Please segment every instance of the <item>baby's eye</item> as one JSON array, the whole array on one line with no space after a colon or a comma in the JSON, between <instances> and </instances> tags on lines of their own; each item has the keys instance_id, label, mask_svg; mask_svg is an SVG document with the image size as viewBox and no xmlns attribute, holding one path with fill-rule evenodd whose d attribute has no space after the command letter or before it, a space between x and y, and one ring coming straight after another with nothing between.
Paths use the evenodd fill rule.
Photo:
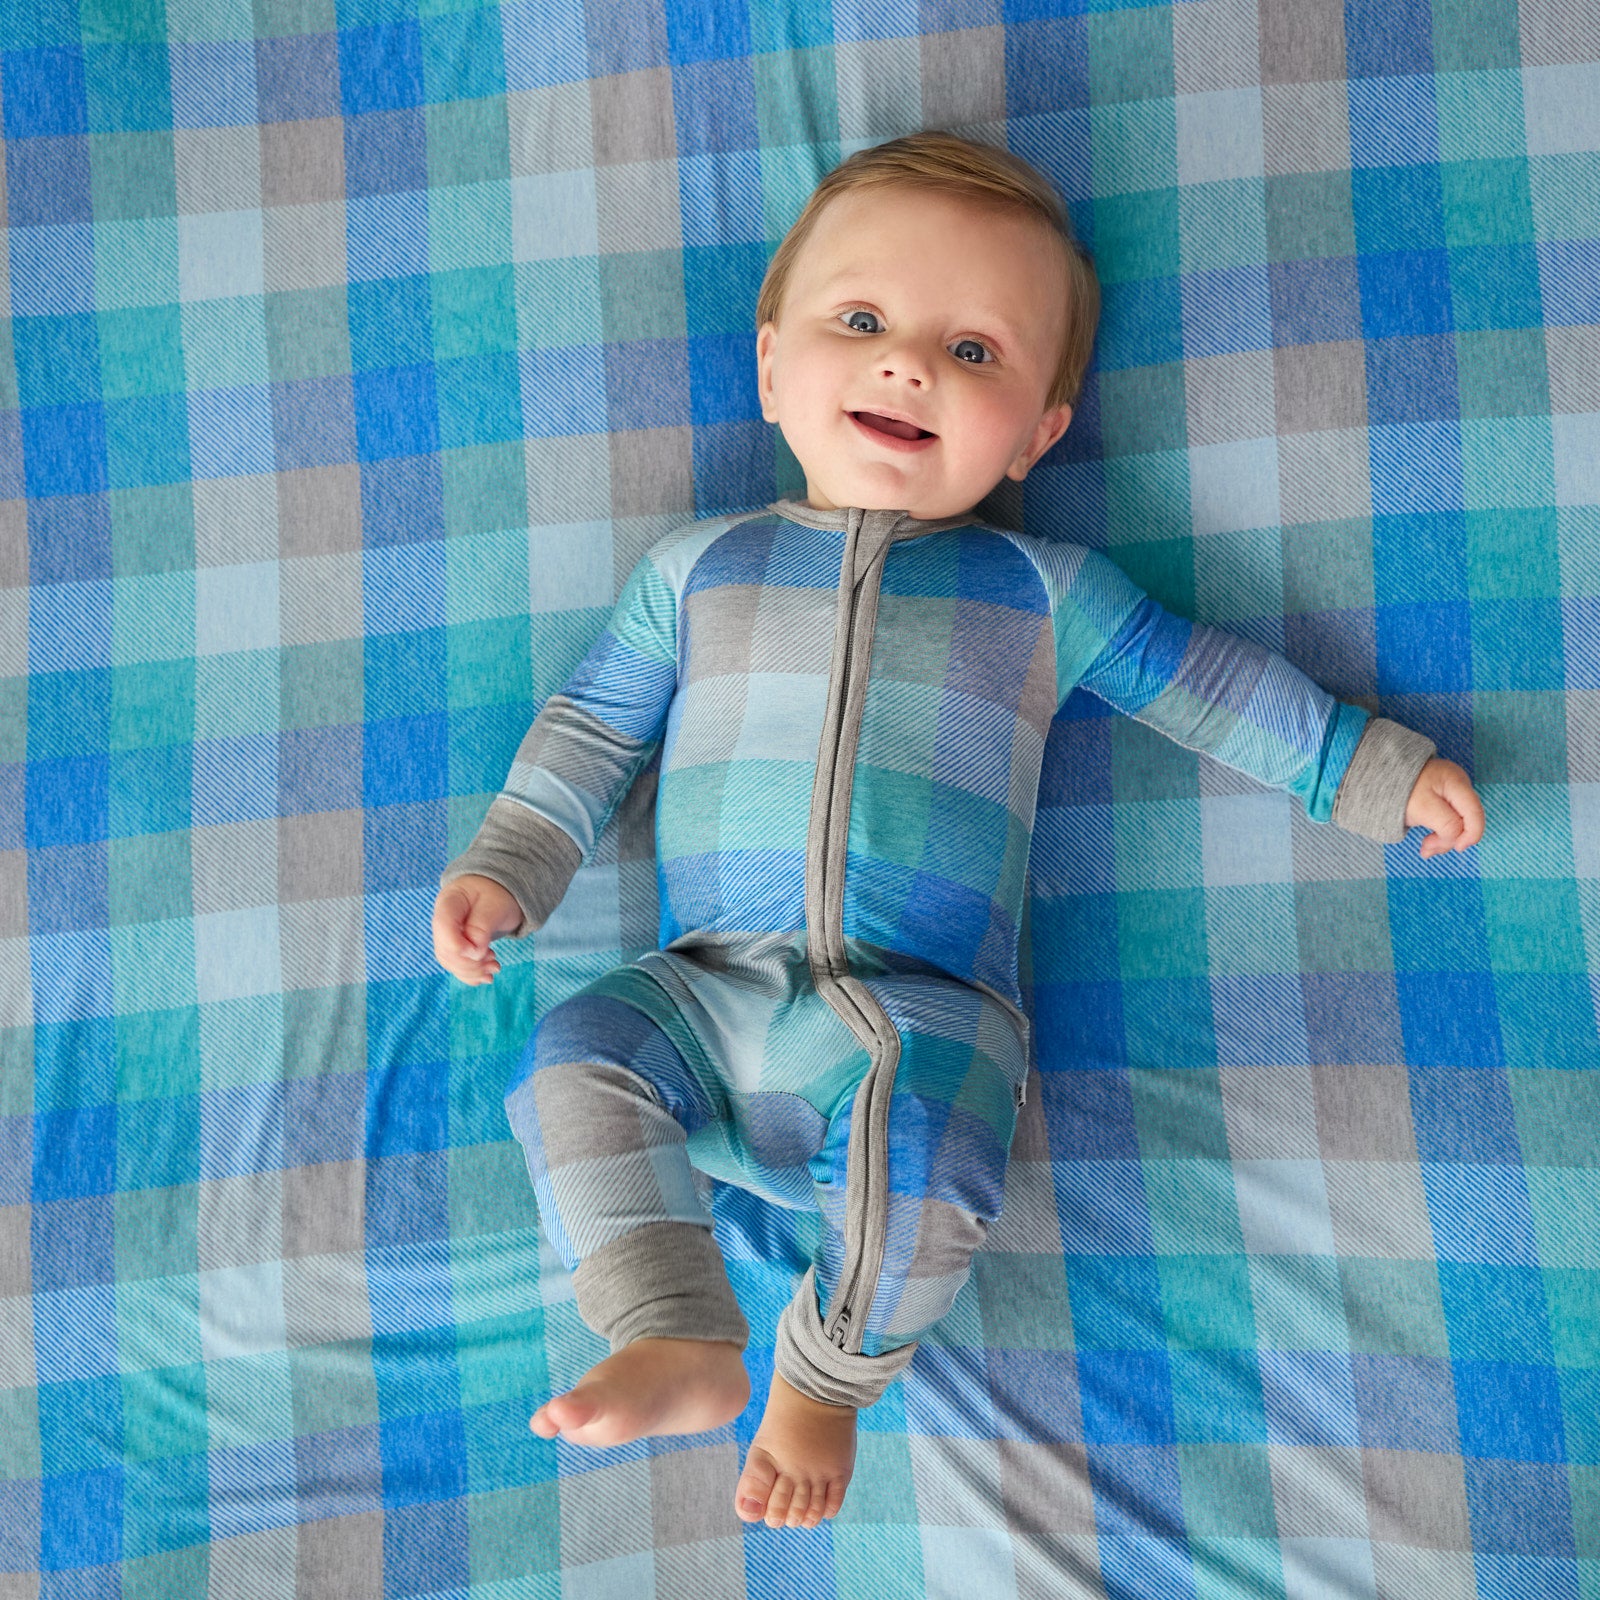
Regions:
<instances>
[{"instance_id":1,"label":"baby's eye","mask_svg":"<svg viewBox=\"0 0 1600 1600\"><path fill-rule=\"evenodd\" d=\"M954 343L950 348L951 352L958 360L972 364L984 364L993 361L993 356L981 342L971 339L964 339Z\"/></svg>"},{"instance_id":2,"label":"baby's eye","mask_svg":"<svg viewBox=\"0 0 1600 1600\"><path fill-rule=\"evenodd\" d=\"M855 331L866 333L872 333L883 331L876 314L862 309L857 309L843 314L843 319ZM864 319L878 326L861 326L856 319Z\"/></svg>"}]
</instances>

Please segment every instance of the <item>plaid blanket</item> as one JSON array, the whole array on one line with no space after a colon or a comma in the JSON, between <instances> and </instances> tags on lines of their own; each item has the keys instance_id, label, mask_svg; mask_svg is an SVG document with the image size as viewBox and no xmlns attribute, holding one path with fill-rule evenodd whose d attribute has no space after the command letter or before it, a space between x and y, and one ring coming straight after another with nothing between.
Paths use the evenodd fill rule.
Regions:
<instances>
[{"instance_id":1,"label":"plaid blanket","mask_svg":"<svg viewBox=\"0 0 1600 1600\"><path fill-rule=\"evenodd\" d=\"M926 0L918 6L843 0L9 0L0 19L0 1465L0 1596L12 1597L944 1597L1595 1597L1600 1561L1600 13L1586 0ZM739 1525L730 1491L754 1413L719 1434L587 1452L529 1434L530 1409L599 1355L540 1232L500 1094L535 1018L656 933L649 774L560 909L487 992L454 987L432 964L427 914L439 870L472 836L534 711L587 651L636 557L671 526L799 490L795 464L758 413L750 320L766 257L818 176L851 148L927 125L1002 141L1056 179L1107 287L1096 368L1066 439L990 517L1103 550L1163 606L1277 648L1331 692L1420 729L1473 774L1490 816L1476 851L1433 860L1306 824L1294 802L1075 694L1052 727L1032 868L1030 996L1040 1049L1000 1221L951 1315L862 1425L861 1459L842 1517L813 1534ZM810 1243L807 1221L723 1189L718 1232L753 1328L771 1328Z\"/></svg>"}]
</instances>

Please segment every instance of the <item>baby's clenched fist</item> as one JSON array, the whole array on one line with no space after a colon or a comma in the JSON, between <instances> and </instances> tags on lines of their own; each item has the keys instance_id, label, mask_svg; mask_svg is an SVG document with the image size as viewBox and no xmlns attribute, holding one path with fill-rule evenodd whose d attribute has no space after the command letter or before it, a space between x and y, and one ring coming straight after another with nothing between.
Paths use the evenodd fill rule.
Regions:
<instances>
[{"instance_id":1,"label":"baby's clenched fist","mask_svg":"<svg viewBox=\"0 0 1600 1600\"><path fill-rule=\"evenodd\" d=\"M1465 770L1455 763L1437 757L1429 760L1421 770L1408 801L1404 819L1406 829L1422 824L1432 831L1421 845L1419 854L1424 858L1452 851L1463 851L1478 843L1484 833L1485 821L1484 807Z\"/></svg>"},{"instance_id":2,"label":"baby's clenched fist","mask_svg":"<svg viewBox=\"0 0 1600 1600\"><path fill-rule=\"evenodd\" d=\"M477 875L464 875L448 881L440 890L433 909L432 926L435 956L443 968L464 983L476 985L490 983L500 970L500 963L490 945L491 939L515 932L524 919L516 898L497 881Z\"/></svg>"}]
</instances>

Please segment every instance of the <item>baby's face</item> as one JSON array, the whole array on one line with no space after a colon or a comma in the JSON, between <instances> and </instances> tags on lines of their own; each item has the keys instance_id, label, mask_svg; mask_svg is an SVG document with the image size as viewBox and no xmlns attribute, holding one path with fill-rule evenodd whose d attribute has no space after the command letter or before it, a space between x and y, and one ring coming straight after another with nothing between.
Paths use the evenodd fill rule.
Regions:
<instances>
[{"instance_id":1,"label":"baby's face","mask_svg":"<svg viewBox=\"0 0 1600 1600\"><path fill-rule=\"evenodd\" d=\"M1062 245L1041 222L942 194L893 187L841 195L826 206L794 264L777 322L763 325L757 337L758 379L764 417L778 425L806 474L808 501L812 506L899 509L927 519L966 513L1005 477L1020 479L1068 426L1070 407L1044 407L1065 331Z\"/></svg>"}]
</instances>

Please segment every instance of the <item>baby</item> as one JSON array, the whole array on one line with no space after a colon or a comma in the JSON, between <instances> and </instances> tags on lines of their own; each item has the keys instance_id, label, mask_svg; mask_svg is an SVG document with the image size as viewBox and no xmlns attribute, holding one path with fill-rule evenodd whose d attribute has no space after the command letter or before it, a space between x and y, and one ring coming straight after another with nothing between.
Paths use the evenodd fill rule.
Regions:
<instances>
[{"instance_id":1,"label":"baby","mask_svg":"<svg viewBox=\"0 0 1600 1600\"><path fill-rule=\"evenodd\" d=\"M532 725L478 835L445 872L432 923L438 961L466 984L489 983L500 969L489 941L541 926L633 778L661 744L657 818L662 947L606 975L545 1015L506 1099L550 1238L571 1269L578 1311L613 1352L531 1418L536 1433L594 1447L724 1426L747 1404L746 1327L712 1236L704 1173L820 1216L820 1248L778 1323L768 1402L734 1495L741 1519L808 1528L839 1511L854 1461L856 1410L875 1401L954 1300L996 1215L1029 1060L1018 973L1018 935L1045 738L1057 709L1077 685L1184 744L1299 796L1311 818L1392 843L1422 824L1424 857L1477 843L1485 818L1467 774L1414 732L1333 699L1277 654L1162 611L1101 553L990 527L972 509L1005 478L1020 480L1065 431L1093 343L1099 289L1049 182L1011 155L931 132L860 151L823 180L773 259L757 305L759 399L805 471L806 499L687 525L657 543L633 571L605 633Z\"/></svg>"}]
</instances>

